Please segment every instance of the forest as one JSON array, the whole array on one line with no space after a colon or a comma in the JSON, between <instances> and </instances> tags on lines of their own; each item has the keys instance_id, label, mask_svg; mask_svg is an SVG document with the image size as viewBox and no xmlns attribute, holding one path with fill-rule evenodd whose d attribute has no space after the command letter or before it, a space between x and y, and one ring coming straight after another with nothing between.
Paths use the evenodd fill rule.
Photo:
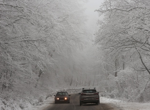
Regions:
<instances>
[{"instance_id":1,"label":"forest","mask_svg":"<svg viewBox=\"0 0 150 110\"><path fill-rule=\"evenodd\" d=\"M132 101L145 102L150 101L150 62L149 64L150 56L150 0L104 0L103 4L95 12L99 14L99 17L104 18L96 22L100 29L94 34L95 39L92 41L93 36L86 24L87 22L87 17L85 14L85 10L83 6L88 0L18 0L0 0L0 69L0 102L4 106L0 106L2 110L7 106L10 108L18 106L18 110L26 109L28 104L35 105L39 102L43 101L53 93L59 90L71 88L81 88L85 86L97 87L103 96L125 100Z\"/></svg>"},{"instance_id":2,"label":"forest","mask_svg":"<svg viewBox=\"0 0 150 110\"><path fill-rule=\"evenodd\" d=\"M102 15L104 20L99 21L100 27L98 33L97 31L96 43L100 45L102 49L106 56L105 57L105 69L106 67L105 72L111 76L112 82L115 78L117 82L113 85L108 84L108 91L110 91L118 97L122 97L126 99L139 101L141 102L150 100L149 94L150 86L150 67L149 69L150 62L149 64L150 57L149 53L150 47L150 12L150 7L149 6L150 2L147 0L109 0L104 2L102 6L98 9L97 10L97 11L101 17ZM112 80L112 76L114 77ZM112 92L112 88L114 89Z\"/></svg>"}]
</instances>

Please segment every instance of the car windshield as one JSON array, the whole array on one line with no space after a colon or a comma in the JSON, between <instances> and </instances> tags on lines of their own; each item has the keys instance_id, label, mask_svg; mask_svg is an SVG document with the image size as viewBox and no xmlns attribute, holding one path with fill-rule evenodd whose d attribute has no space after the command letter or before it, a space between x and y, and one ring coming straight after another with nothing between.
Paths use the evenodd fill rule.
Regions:
<instances>
[{"instance_id":1,"label":"car windshield","mask_svg":"<svg viewBox=\"0 0 150 110\"><path fill-rule=\"evenodd\" d=\"M96 90L83 90L83 93L96 93Z\"/></svg>"},{"instance_id":2,"label":"car windshield","mask_svg":"<svg viewBox=\"0 0 150 110\"><path fill-rule=\"evenodd\" d=\"M65 92L58 92L56 95L62 96L67 95L69 95Z\"/></svg>"}]
</instances>

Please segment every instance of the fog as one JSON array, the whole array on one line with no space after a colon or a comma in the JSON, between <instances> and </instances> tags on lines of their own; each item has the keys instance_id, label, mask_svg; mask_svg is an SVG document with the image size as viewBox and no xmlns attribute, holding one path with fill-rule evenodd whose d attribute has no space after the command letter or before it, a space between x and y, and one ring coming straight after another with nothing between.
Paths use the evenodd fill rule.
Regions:
<instances>
[{"instance_id":1,"label":"fog","mask_svg":"<svg viewBox=\"0 0 150 110\"><path fill-rule=\"evenodd\" d=\"M98 24L97 23L100 18L100 15L99 17L98 12L94 11L98 9L99 9L102 4L104 0L88 0L86 4L85 5L86 10L85 11L87 18L88 22L87 20L87 23L90 29L94 29L92 30L93 34L98 30Z\"/></svg>"},{"instance_id":2,"label":"fog","mask_svg":"<svg viewBox=\"0 0 150 110\"><path fill-rule=\"evenodd\" d=\"M72 88L95 87L100 91L102 91L103 96L114 98L119 98L123 100L137 101L142 102L150 101L149 88L150 83L149 78L150 73L149 68L150 65L149 60L150 41L149 32L150 23L149 16L150 2L147 0L115 0L60 0L15 0L0 0L0 15L1 13L0 30L0 86L1 98L0 104L2 109L6 108L8 110L14 107L19 107L15 110L21 110L21 106L24 102L29 106L33 106L44 100L59 90ZM25 108L28 109L27 105Z\"/></svg>"}]
</instances>

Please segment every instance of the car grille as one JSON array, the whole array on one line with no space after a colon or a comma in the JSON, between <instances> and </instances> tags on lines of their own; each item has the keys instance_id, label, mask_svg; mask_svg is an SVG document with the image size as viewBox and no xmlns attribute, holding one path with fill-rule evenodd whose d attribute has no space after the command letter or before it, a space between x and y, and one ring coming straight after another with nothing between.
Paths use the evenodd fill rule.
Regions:
<instances>
[{"instance_id":1,"label":"car grille","mask_svg":"<svg viewBox=\"0 0 150 110\"><path fill-rule=\"evenodd\" d=\"M60 100L64 100L64 98L60 98Z\"/></svg>"}]
</instances>

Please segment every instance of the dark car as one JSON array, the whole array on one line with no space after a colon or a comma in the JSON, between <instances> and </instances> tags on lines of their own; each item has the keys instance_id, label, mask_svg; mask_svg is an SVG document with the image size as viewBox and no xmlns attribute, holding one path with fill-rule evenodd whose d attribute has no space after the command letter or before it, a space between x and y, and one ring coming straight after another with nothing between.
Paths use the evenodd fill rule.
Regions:
<instances>
[{"instance_id":1,"label":"dark car","mask_svg":"<svg viewBox=\"0 0 150 110\"><path fill-rule=\"evenodd\" d=\"M55 94L54 97L55 95L54 101L55 99L55 103L64 103L62 102L70 103L70 94L69 96L68 92L57 92L56 96Z\"/></svg>"},{"instance_id":2,"label":"dark car","mask_svg":"<svg viewBox=\"0 0 150 110\"><path fill-rule=\"evenodd\" d=\"M83 88L81 93L78 94L80 94L79 103L80 101L80 106L85 103L96 103L98 105L100 101L99 100L99 92L97 92L95 88L93 89L85 89Z\"/></svg>"}]
</instances>

